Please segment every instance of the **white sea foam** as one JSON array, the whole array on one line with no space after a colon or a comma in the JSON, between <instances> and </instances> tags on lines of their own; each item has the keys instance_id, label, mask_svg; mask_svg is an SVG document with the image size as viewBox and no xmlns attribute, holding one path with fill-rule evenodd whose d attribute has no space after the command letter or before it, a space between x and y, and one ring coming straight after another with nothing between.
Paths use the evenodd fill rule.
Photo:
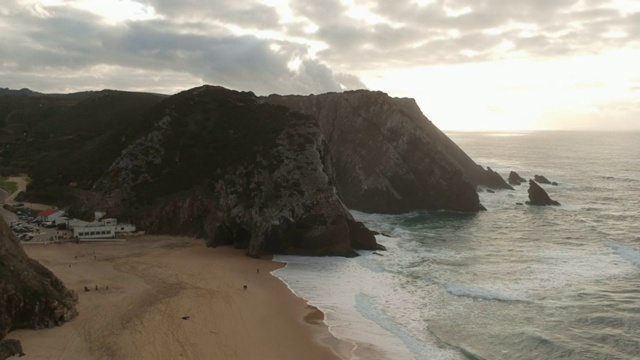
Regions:
<instances>
[{"instance_id":1,"label":"white sea foam","mask_svg":"<svg viewBox=\"0 0 640 360\"><path fill-rule=\"evenodd\" d=\"M383 257L368 254L355 259L333 258L317 258L290 256L276 256L274 260L284 262L288 264L285 268L274 271L274 275L284 281L292 291L325 313L325 320L331 333L338 338L358 344L352 359L435 359L459 359L459 355L453 350L440 349L424 329L425 324L418 316L425 305L423 299L417 299L408 294L402 287L394 274L384 270L382 266Z\"/></svg>"},{"instance_id":2,"label":"white sea foam","mask_svg":"<svg viewBox=\"0 0 640 360\"><path fill-rule=\"evenodd\" d=\"M625 260L636 266L640 266L640 251L613 241L609 241L605 245L612 249L621 257Z\"/></svg>"}]
</instances>

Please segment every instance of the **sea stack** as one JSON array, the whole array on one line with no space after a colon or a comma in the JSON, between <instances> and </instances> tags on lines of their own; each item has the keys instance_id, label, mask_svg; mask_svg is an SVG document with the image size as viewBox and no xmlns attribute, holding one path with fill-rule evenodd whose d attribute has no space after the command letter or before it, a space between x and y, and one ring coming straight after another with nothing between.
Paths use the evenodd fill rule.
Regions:
<instances>
[{"instance_id":1,"label":"sea stack","mask_svg":"<svg viewBox=\"0 0 640 360\"><path fill-rule=\"evenodd\" d=\"M519 185L526 182L527 180L521 177L517 172L513 171L511 171L508 177L508 183L512 185Z\"/></svg>"},{"instance_id":2,"label":"sea stack","mask_svg":"<svg viewBox=\"0 0 640 360\"><path fill-rule=\"evenodd\" d=\"M558 201L552 200L543 188L538 185L535 181L529 179L529 187L528 191L529 197L529 201L525 202L529 205L544 206L552 205L557 206L561 204Z\"/></svg>"},{"instance_id":3,"label":"sea stack","mask_svg":"<svg viewBox=\"0 0 640 360\"><path fill-rule=\"evenodd\" d=\"M552 184L550 180L548 180L545 176L541 175L536 175L535 174L534 179L537 183L544 184Z\"/></svg>"}]
</instances>

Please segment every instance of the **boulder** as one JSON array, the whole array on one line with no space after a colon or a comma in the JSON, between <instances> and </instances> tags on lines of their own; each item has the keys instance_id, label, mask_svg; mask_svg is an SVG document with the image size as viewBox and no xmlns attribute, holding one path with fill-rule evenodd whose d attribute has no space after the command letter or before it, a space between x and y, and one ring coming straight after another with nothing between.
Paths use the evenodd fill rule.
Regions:
<instances>
[{"instance_id":1,"label":"boulder","mask_svg":"<svg viewBox=\"0 0 640 360\"><path fill-rule=\"evenodd\" d=\"M517 172L513 171L511 171L508 177L508 183L512 185L519 185L526 182L526 179L522 178Z\"/></svg>"},{"instance_id":2,"label":"boulder","mask_svg":"<svg viewBox=\"0 0 640 360\"><path fill-rule=\"evenodd\" d=\"M0 340L0 360L4 360L15 355L22 356L24 355L21 344L20 340L10 339Z\"/></svg>"},{"instance_id":3,"label":"boulder","mask_svg":"<svg viewBox=\"0 0 640 360\"><path fill-rule=\"evenodd\" d=\"M529 187L528 191L529 197L529 201L525 202L529 205L545 206L552 205L556 206L561 204L556 201L551 199L544 189L538 185L535 181L529 179Z\"/></svg>"}]
</instances>

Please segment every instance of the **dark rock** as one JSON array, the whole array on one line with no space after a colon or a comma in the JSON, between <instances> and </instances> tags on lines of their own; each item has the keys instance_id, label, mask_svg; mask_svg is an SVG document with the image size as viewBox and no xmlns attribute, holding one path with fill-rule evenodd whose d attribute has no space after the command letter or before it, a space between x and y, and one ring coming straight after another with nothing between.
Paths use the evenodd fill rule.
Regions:
<instances>
[{"instance_id":1,"label":"dark rock","mask_svg":"<svg viewBox=\"0 0 640 360\"><path fill-rule=\"evenodd\" d=\"M544 184L551 184L551 182L544 176L540 175L536 175L535 174L534 179L537 183Z\"/></svg>"},{"instance_id":2,"label":"dark rock","mask_svg":"<svg viewBox=\"0 0 640 360\"><path fill-rule=\"evenodd\" d=\"M4 360L15 355L22 356L24 355L22 348L21 342L19 340L11 339L0 340L0 360Z\"/></svg>"},{"instance_id":3,"label":"dark rock","mask_svg":"<svg viewBox=\"0 0 640 360\"><path fill-rule=\"evenodd\" d=\"M487 189L487 192L490 193L495 193L495 191L490 189Z\"/></svg>"},{"instance_id":4,"label":"dark rock","mask_svg":"<svg viewBox=\"0 0 640 360\"><path fill-rule=\"evenodd\" d=\"M511 171L508 177L508 183L512 185L519 185L526 182L526 179L522 178L517 172L513 171Z\"/></svg>"},{"instance_id":5,"label":"dark rock","mask_svg":"<svg viewBox=\"0 0 640 360\"><path fill-rule=\"evenodd\" d=\"M529 201L525 202L529 205L536 205L540 206L555 205L555 206L560 205L560 203L551 199L548 195L545 190L540 187L535 181L529 179L529 184L530 186L528 190L529 197Z\"/></svg>"},{"instance_id":6,"label":"dark rock","mask_svg":"<svg viewBox=\"0 0 640 360\"><path fill-rule=\"evenodd\" d=\"M376 242L375 238L374 233L367 228L361 223L353 220L348 220L347 222L349 230L351 237L351 245L354 249L371 250L376 250L380 249L380 245Z\"/></svg>"},{"instance_id":7,"label":"dark rock","mask_svg":"<svg viewBox=\"0 0 640 360\"><path fill-rule=\"evenodd\" d=\"M484 185L494 189L506 189L513 190L513 187L506 183L503 177L495 171L489 167L486 168L488 169L484 172L482 185Z\"/></svg>"},{"instance_id":8,"label":"dark rock","mask_svg":"<svg viewBox=\"0 0 640 360\"><path fill-rule=\"evenodd\" d=\"M523 203L519 202L517 202L516 205L525 205Z\"/></svg>"},{"instance_id":9,"label":"dark rock","mask_svg":"<svg viewBox=\"0 0 640 360\"><path fill-rule=\"evenodd\" d=\"M491 170L486 170L474 162L452 141L425 117L413 99L401 98L392 98L381 92L360 90L341 93L332 93L313 96L284 96L272 95L263 99L268 103L280 104L313 116L319 120L321 129L328 142L336 173L336 185L342 199L348 207L366 212L389 213L400 213L423 209L442 209L471 212L483 210L476 191L477 184L492 187L511 188L500 176Z\"/></svg>"},{"instance_id":10,"label":"dark rock","mask_svg":"<svg viewBox=\"0 0 640 360\"><path fill-rule=\"evenodd\" d=\"M551 183L551 185L556 186L558 186L558 183L554 181L554 182Z\"/></svg>"},{"instance_id":11,"label":"dark rock","mask_svg":"<svg viewBox=\"0 0 640 360\"><path fill-rule=\"evenodd\" d=\"M12 233L4 221L0 221L0 340L11 330L28 328L32 330L57 326L75 317L77 313L75 306L77 302L77 295L72 291L67 290L63 283L52 273L38 262L27 257L21 245Z\"/></svg>"}]
</instances>

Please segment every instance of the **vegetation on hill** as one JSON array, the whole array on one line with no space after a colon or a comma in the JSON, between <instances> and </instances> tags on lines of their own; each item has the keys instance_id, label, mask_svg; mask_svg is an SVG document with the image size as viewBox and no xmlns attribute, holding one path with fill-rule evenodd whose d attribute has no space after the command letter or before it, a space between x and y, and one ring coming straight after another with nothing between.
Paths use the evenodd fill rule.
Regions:
<instances>
[{"instance_id":1,"label":"vegetation on hill","mask_svg":"<svg viewBox=\"0 0 640 360\"><path fill-rule=\"evenodd\" d=\"M16 183L8 180L4 178L0 177L0 189L6 190L5 191L9 194L11 194L16 191L18 187Z\"/></svg>"},{"instance_id":2,"label":"vegetation on hill","mask_svg":"<svg viewBox=\"0 0 640 360\"><path fill-rule=\"evenodd\" d=\"M0 166L5 174L18 173L27 173L35 180L30 184L28 195L33 201L64 204L71 201L70 184L81 189L89 189L94 181L98 178L120 152L141 119L143 113L164 98L157 94L134 93L106 90L99 92L63 95L0 96Z\"/></svg>"}]
</instances>

